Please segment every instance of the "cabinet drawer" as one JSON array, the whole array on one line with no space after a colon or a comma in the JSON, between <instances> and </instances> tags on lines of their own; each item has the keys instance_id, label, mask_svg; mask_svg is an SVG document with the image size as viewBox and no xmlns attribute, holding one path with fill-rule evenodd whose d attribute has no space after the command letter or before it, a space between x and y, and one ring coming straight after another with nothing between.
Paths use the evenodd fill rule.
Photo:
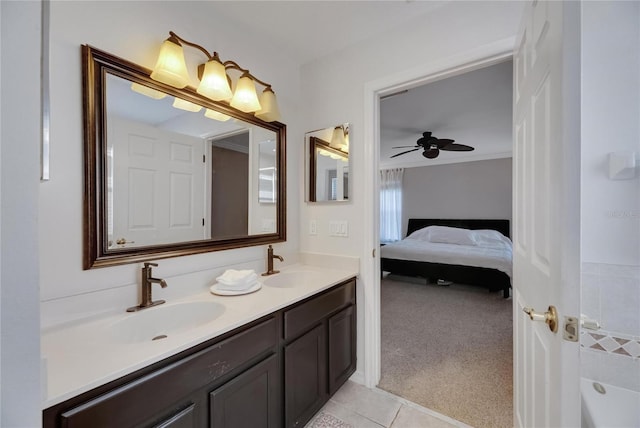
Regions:
<instances>
[{"instance_id":1,"label":"cabinet drawer","mask_svg":"<svg viewBox=\"0 0 640 428\"><path fill-rule=\"evenodd\" d=\"M162 412L177 401L204 386L212 383L217 379L239 367L253 358L274 349L278 342L279 330L276 318L270 318L209 347L125 385L62 413L61 422L62 427L126 427L135 426Z\"/></svg>"},{"instance_id":2,"label":"cabinet drawer","mask_svg":"<svg viewBox=\"0 0 640 428\"><path fill-rule=\"evenodd\" d=\"M292 339L332 313L347 305L355 303L355 279L353 279L319 296L313 297L313 299L299 305L284 313L284 336L285 340Z\"/></svg>"}]
</instances>

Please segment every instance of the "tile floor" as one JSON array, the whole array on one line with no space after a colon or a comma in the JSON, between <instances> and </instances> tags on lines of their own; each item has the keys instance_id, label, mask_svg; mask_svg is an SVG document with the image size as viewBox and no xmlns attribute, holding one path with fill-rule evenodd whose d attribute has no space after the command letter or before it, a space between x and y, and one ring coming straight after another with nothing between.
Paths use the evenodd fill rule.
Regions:
<instances>
[{"instance_id":1,"label":"tile floor","mask_svg":"<svg viewBox=\"0 0 640 428\"><path fill-rule=\"evenodd\" d=\"M379 389L370 389L351 381L347 381L343 387L339 390L308 424L305 428L471 428L470 426L425 408Z\"/></svg>"}]
</instances>

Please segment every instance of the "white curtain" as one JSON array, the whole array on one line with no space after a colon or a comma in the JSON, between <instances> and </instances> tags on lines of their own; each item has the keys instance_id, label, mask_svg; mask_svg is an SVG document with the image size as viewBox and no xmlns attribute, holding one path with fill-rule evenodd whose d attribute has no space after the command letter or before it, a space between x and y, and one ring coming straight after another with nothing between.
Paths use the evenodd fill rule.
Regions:
<instances>
[{"instance_id":1,"label":"white curtain","mask_svg":"<svg viewBox=\"0 0 640 428\"><path fill-rule=\"evenodd\" d=\"M394 169L380 170L381 177L380 196L380 239L382 243L397 241L401 239L402 227L402 190L403 168L396 168Z\"/></svg>"}]
</instances>

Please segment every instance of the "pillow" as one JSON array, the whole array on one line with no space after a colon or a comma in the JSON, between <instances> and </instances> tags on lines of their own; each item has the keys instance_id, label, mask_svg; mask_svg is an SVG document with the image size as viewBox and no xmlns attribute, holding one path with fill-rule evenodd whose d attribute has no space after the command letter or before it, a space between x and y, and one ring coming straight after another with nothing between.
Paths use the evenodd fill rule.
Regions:
<instances>
[{"instance_id":1,"label":"pillow","mask_svg":"<svg viewBox=\"0 0 640 428\"><path fill-rule=\"evenodd\" d=\"M412 239L429 242L427 241L429 241L430 228L434 226L428 226L417 230L408 235L406 239Z\"/></svg>"},{"instance_id":2,"label":"pillow","mask_svg":"<svg viewBox=\"0 0 640 428\"><path fill-rule=\"evenodd\" d=\"M413 232L406 238L436 243L443 243L452 244L473 246L477 245L474 239L473 231L466 229L443 226L429 226Z\"/></svg>"},{"instance_id":3,"label":"pillow","mask_svg":"<svg viewBox=\"0 0 640 428\"><path fill-rule=\"evenodd\" d=\"M429 232L429 241L435 243L443 243L460 245L475 246L477 245L474 237L473 231L466 229L442 226L430 226L431 230Z\"/></svg>"},{"instance_id":4,"label":"pillow","mask_svg":"<svg viewBox=\"0 0 640 428\"><path fill-rule=\"evenodd\" d=\"M512 243L510 239L499 232L495 230L474 230L474 239L477 246L489 248L512 248Z\"/></svg>"}]
</instances>

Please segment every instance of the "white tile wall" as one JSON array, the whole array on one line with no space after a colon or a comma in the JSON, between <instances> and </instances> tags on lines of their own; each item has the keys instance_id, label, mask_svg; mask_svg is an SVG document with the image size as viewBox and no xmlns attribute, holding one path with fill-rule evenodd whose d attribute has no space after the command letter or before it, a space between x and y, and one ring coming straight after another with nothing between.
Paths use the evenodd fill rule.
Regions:
<instances>
[{"instance_id":1,"label":"white tile wall","mask_svg":"<svg viewBox=\"0 0 640 428\"><path fill-rule=\"evenodd\" d=\"M633 390L640 391L640 266L629 266L595 263L584 263L582 267L582 285L581 310L584 315L599 322L602 327L597 331L581 329L581 362L582 376L605 383Z\"/></svg>"}]
</instances>

